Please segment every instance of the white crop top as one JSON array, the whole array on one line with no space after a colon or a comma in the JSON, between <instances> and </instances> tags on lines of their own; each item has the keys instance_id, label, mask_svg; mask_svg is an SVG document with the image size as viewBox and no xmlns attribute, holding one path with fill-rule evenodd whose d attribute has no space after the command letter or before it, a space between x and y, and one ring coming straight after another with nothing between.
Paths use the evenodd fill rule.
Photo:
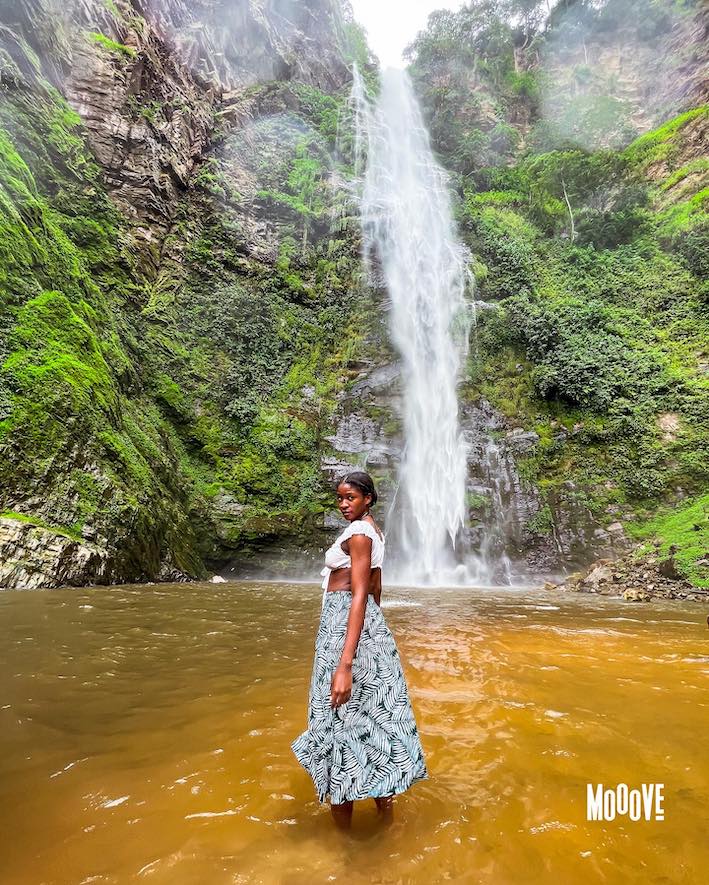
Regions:
<instances>
[{"instance_id":1,"label":"white crop top","mask_svg":"<svg viewBox=\"0 0 709 885\"><path fill-rule=\"evenodd\" d=\"M320 571L324 578L322 585L323 591L327 589L331 570L338 568L351 567L351 558L341 547L342 542L349 538L354 534L364 534L372 539L371 568L381 567L383 562L385 542L374 527L364 520L354 520L347 526L325 553L325 567Z\"/></svg>"}]
</instances>

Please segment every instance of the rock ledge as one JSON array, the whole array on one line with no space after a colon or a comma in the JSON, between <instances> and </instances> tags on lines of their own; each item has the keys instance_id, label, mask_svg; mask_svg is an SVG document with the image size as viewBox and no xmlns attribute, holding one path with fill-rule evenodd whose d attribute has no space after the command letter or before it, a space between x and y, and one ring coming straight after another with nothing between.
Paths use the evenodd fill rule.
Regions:
<instances>
[{"instance_id":1,"label":"rock ledge","mask_svg":"<svg viewBox=\"0 0 709 885\"><path fill-rule=\"evenodd\" d=\"M650 601L656 599L678 599L692 601L709 601L709 590L697 587L684 579L677 570L672 556L664 557L655 552L640 556L632 551L617 560L601 559L596 561L584 571L571 574L561 583L547 583L544 588L617 597L632 601Z\"/></svg>"}]
</instances>

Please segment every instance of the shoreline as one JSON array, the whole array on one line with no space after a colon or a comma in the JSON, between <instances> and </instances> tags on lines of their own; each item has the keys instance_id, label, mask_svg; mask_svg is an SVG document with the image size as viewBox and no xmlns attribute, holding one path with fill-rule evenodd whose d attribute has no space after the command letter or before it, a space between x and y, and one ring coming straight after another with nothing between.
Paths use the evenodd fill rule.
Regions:
<instances>
[{"instance_id":1,"label":"shoreline","mask_svg":"<svg viewBox=\"0 0 709 885\"><path fill-rule=\"evenodd\" d=\"M584 569L573 573L560 582L545 582L543 589L609 596L636 602L650 602L654 600L668 600L709 602L709 589L699 587L688 581L679 573L673 556L661 557L657 551L638 556L639 546L616 559L598 559Z\"/></svg>"}]
</instances>

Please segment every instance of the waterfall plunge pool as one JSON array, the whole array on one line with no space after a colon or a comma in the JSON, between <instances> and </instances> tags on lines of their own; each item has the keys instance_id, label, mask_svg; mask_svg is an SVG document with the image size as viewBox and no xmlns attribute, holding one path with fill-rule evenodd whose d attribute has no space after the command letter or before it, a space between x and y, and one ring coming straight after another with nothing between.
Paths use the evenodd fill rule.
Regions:
<instances>
[{"instance_id":1,"label":"waterfall plunge pool","mask_svg":"<svg viewBox=\"0 0 709 885\"><path fill-rule=\"evenodd\" d=\"M709 853L705 839L709 819L709 634L704 606L694 603L628 603L620 600L534 591L384 588L385 614L399 644L431 777L397 799L395 824L385 832L377 829L373 802L356 803L353 833L344 838L332 829L327 808L317 803L311 781L292 755L289 742L306 726L307 695L320 600L316 584L236 583L121 587L0 593L0 782L2 786L0 880L6 885L45 883L201 883L438 882L702 882ZM586 783L638 785L664 783L665 821L586 821Z\"/></svg>"}]
</instances>

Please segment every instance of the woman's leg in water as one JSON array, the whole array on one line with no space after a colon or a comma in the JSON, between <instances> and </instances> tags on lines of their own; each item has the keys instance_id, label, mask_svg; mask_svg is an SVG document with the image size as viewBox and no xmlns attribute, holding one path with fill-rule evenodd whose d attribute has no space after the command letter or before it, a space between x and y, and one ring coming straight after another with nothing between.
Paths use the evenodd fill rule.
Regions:
<instances>
[{"instance_id":1,"label":"woman's leg in water","mask_svg":"<svg viewBox=\"0 0 709 885\"><path fill-rule=\"evenodd\" d=\"M393 811L394 795L381 797L375 797L375 801L377 808L378 814L381 818L382 822L387 824L393 822Z\"/></svg>"},{"instance_id":2,"label":"woman's leg in water","mask_svg":"<svg viewBox=\"0 0 709 885\"><path fill-rule=\"evenodd\" d=\"M342 830L346 830L350 829L351 825L353 809L353 801L349 801L341 804L331 804L331 812L335 823L338 828Z\"/></svg>"}]
</instances>

